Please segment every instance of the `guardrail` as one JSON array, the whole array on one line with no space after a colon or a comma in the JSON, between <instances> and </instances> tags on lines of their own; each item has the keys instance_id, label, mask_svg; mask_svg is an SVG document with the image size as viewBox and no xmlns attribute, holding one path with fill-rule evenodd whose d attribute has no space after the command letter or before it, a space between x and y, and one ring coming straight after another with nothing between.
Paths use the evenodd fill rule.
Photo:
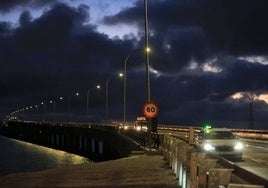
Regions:
<instances>
[{"instance_id":1,"label":"guardrail","mask_svg":"<svg viewBox=\"0 0 268 188\"><path fill-rule=\"evenodd\" d=\"M268 181L255 175L224 159L216 156L210 155L195 149L195 147L182 139L173 135L165 134L162 140L163 154L165 160L166 160L178 179L178 183L180 187L185 188L217 188L221 187L226 188L268 188Z\"/></svg>"},{"instance_id":2,"label":"guardrail","mask_svg":"<svg viewBox=\"0 0 268 188\"><path fill-rule=\"evenodd\" d=\"M235 135L241 138L251 139L258 140L268 140L268 130L263 130L245 129L238 129L230 128L230 129L234 134ZM196 133L197 133L203 129L203 127L191 126L185 126L167 125L159 125L158 128L158 130L167 130L172 131L185 132L187 135L189 131L189 128L193 128L195 132Z\"/></svg>"}]
</instances>

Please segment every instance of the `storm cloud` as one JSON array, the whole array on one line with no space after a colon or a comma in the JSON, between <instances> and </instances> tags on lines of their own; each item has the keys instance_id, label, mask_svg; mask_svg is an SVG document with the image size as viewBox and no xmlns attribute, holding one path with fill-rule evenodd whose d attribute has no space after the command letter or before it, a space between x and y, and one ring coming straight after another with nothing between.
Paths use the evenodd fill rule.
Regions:
<instances>
[{"instance_id":1,"label":"storm cloud","mask_svg":"<svg viewBox=\"0 0 268 188\"><path fill-rule=\"evenodd\" d=\"M148 1L148 12L150 34L149 41L152 51L150 55L150 64L155 71L151 72L152 99L158 103L161 109L159 120L163 123L193 123L198 124L208 120L225 122L230 121L246 122L248 118L248 100L237 101L230 96L240 92L246 92L258 94L267 92L268 70L266 63L256 61L252 62L248 61L247 57L258 56L267 57L268 25L266 19L268 12L268 2L263 0L258 1L240 0L236 1L210 0L199 1L193 0L182 1L164 0ZM122 81L117 78L116 74L123 69L124 59L132 52L128 65L127 117L132 120L141 115L141 109L145 99L145 87L144 54L136 49L144 49L144 6L142 1L137 1L133 6L123 9L115 15L106 16L101 23L107 26L116 25L126 25L138 28L138 35L128 34L123 38L117 37L112 38L107 34L98 32L96 24L90 24L91 18L91 6L82 4L74 8L67 4L48 1L11 1L7 3L0 3L0 11L6 13L20 6L27 6L21 14L17 25L6 22L0 22L0 63L1 69L0 80L1 94L0 92L1 113L4 114L21 107L39 102L44 99L53 98L63 95L70 95L75 90L81 91L85 100L86 91L90 88L94 88L97 83L104 85L108 78L110 79L110 92L111 116L119 120L122 113ZM263 115L267 111L265 102L256 98L256 111L261 111L256 116L262 121L266 120ZM95 105L100 111L104 106L104 90L99 94L94 95ZM30 10L34 7L51 7L45 9L40 17L34 17Z\"/></svg>"}]
</instances>

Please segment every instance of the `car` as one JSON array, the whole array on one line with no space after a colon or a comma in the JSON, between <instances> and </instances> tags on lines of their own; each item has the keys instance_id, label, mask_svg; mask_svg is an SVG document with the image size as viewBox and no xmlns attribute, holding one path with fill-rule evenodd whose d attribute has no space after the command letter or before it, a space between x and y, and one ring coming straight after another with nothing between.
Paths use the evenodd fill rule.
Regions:
<instances>
[{"instance_id":1,"label":"car","mask_svg":"<svg viewBox=\"0 0 268 188\"><path fill-rule=\"evenodd\" d=\"M218 155L223 157L227 159L232 159L240 161L242 160L242 155L244 147L243 143L239 140L239 138L234 135L230 129L224 128L209 128L201 131L196 138L195 141L196 146L200 148L202 150L206 152Z\"/></svg>"}]
</instances>

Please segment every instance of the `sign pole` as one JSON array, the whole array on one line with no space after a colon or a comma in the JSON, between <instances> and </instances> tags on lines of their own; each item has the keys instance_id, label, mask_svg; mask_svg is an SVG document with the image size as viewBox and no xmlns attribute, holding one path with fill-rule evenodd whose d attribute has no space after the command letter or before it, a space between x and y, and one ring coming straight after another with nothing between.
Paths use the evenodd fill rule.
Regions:
<instances>
[{"instance_id":1,"label":"sign pole","mask_svg":"<svg viewBox=\"0 0 268 188\"><path fill-rule=\"evenodd\" d=\"M143 107L143 113L144 115L147 119L148 128L147 132L149 136L149 150L151 153L151 145L152 140L151 136L153 135L151 135L152 129L152 118L154 118L158 116L159 112L159 108L158 106L155 102L149 101L150 102L146 102Z\"/></svg>"}]
</instances>

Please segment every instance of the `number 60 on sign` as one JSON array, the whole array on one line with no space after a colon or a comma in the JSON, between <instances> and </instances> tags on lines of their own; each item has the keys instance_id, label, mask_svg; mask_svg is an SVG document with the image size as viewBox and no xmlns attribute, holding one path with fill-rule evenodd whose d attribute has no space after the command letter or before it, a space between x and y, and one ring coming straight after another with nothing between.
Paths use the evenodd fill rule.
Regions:
<instances>
[{"instance_id":1,"label":"number 60 on sign","mask_svg":"<svg viewBox=\"0 0 268 188\"><path fill-rule=\"evenodd\" d=\"M157 117L159 113L159 109L158 105L154 102L150 101L150 102L145 103L143 107L143 113L145 117L149 118L153 118Z\"/></svg>"}]
</instances>

